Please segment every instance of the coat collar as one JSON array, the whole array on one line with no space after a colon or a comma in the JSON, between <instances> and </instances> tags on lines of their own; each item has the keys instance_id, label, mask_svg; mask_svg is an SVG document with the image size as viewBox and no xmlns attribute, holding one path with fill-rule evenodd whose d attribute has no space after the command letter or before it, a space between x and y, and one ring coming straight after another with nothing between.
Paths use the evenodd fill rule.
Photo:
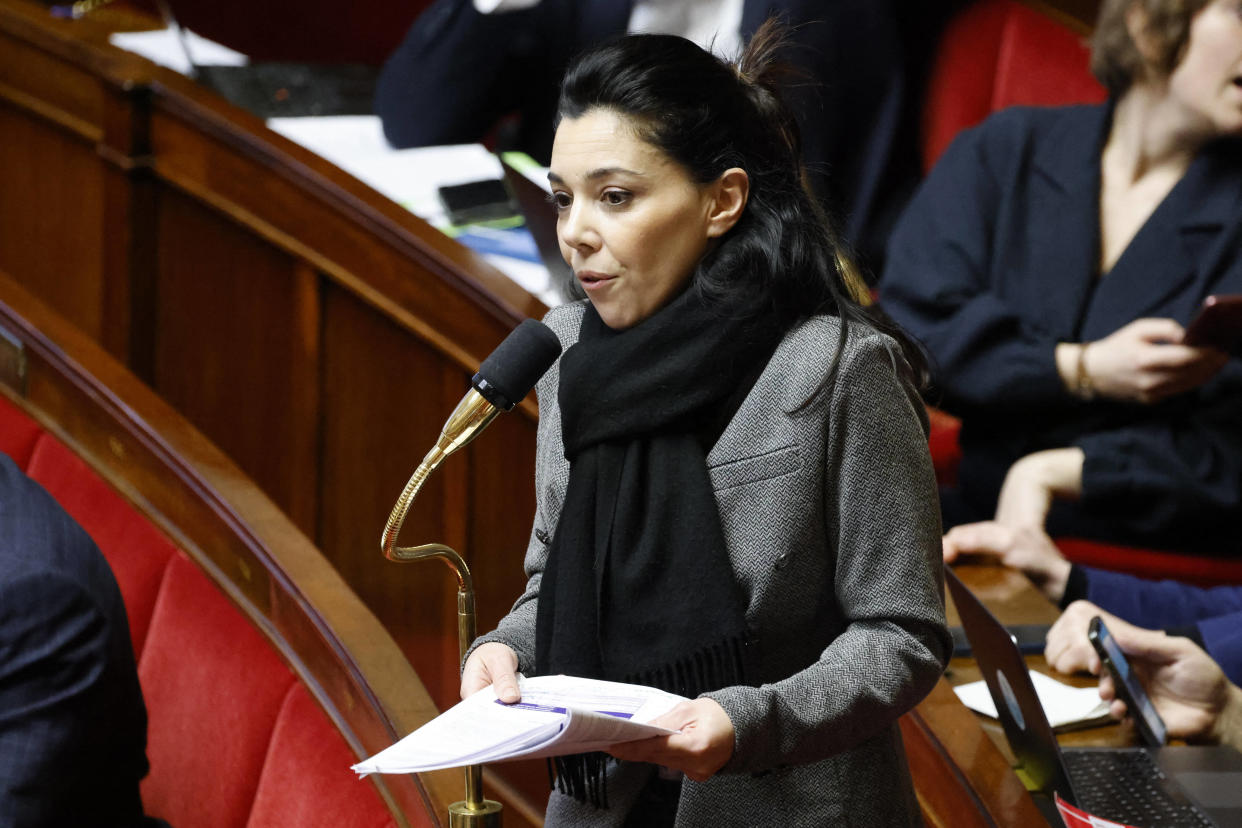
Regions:
<instances>
[{"instance_id":1,"label":"coat collar","mask_svg":"<svg viewBox=\"0 0 1242 828\"><path fill-rule=\"evenodd\" d=\"M1047 290L1039 291L1048 319L1054 320L1058 338L1088 341L1108 334L1134 319L1154 314L1187 316L1209 290L1238 243L1238 233L1242 218L1242 161L1238 142L1220 142L1205 148L1141 228L1108 274L1097 281L1100 239L1099 224L1100 158L1111 125L1112 105L1076 108L1049 131L1032 156L1032 196L1045 202L1050 223L1045 241ZM1181 293L1188 301L1170 305L1171 296Z\"/></svg>"}]
</instances>

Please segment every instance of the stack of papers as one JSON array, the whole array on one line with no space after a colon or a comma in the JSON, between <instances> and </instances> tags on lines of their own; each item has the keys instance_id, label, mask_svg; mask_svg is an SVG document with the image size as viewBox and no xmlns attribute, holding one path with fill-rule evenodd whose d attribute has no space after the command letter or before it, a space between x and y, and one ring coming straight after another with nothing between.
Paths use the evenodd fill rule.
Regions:
<instances>
[{"instance_id":1,"label":"stack of papers","mask_svg":"<svg viewBox=\"0 0 1242 828\"><path fill-rule=\"evenodd\" d=\"M522 701L509 705L498 701L490 686L458 704L387 749L351 767L360 775L375 773L412 773L523 758L549 757L604 750L615 744L676 732L646 724L687 699L648 687L565 676L545 676L533 678L518 677Z\"/></svg>"},{"instance_id":2,"label":"stack of papers","mask_svg":"<svg viewBox=\"0 0 1242 828\"><path fill-rule=\"evenodd\" d=\"M1079 688L1065 684L1037 671L1031 670L1030 675L1040 702L1053 728L1081 727L1109 720L1108 703L1100 699L1097 688L1093 687ZM981 680L953 688L965 706L990 717L997 718L997 710L985 682Z\"/></svg>"},{"instance_id":3,"label":"stack of papers","mask_svg":"<svg viewBox=\"0 0 1242 828\"><path fill-rule=\"evenodd\" d=\"M195 65L203 66L218 65L239 66L248 63L248 56L184 29L182 38L175 30L166 28L150 31L112 33L109 37L110 43L119 48L136 53L151 61L184 75L192 73L191 56Z\"/></svg>"}]
</instances>

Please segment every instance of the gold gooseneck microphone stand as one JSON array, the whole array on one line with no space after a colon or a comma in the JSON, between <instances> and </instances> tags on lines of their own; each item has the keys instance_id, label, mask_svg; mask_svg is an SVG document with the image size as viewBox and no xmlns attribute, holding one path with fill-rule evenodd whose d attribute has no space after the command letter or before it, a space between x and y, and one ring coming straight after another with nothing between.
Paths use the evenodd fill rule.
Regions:
<instances>
[{"instance_id":1,"label":"gold gooseneck microphone stand","mask_svg":"<svg viewBox=\"0 0 1242 828\"><path fill-rule=\"evenodd\" d=\"M411 477L393 509L382 534L381 545L385 557L395 562L410 562L438 558L453 570L458 580L458 625L459 659L464 657L476 634L476 620L473 583L468 566L458 553L446 545L433 543L410 547L396 547L396 541L410 505L427 478L447 456L467 444L499 413L498 409L473 388L459 404L447 422L436 445L428 452ZM482 765L472 765L465 769L466 799L449 805L449 828L500 828L502 820L502 805L498 802L484 799L482 793Z\"/></svg>"}]
</instances>

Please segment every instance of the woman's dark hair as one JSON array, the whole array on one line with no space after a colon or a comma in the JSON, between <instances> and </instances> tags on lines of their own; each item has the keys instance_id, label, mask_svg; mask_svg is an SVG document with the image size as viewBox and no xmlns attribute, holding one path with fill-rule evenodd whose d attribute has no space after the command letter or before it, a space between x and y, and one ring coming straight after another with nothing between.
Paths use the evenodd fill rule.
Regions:
<instances>
[{"instance_id":1,"label":"woman's dark hair","mask_svg":"<svg viewBox=\"0 0 1242 828\"><path fill-rule=\"evenodd\" d=\"M1157 79L1171 74L1185 53L1192 21L1196 14L1209 4L1210 0L1103 0L1092 38L1091 70L1113 97L1118 97L1146 75L1154 75ZM1144 23L1143 36L1148 39L1146 56L1130 32L1128 16L1133 7L1142 12Z\"/></svg>"},{"instance_id":2,"label":"woman's dark hair","mask_svg":"<svg viewBox=\"0 0 1242 828\"><path fill-rule=\"evenodd\" d=\"M557 118L577 118L594 109L610 110L629 117L641 138L681 165L699 183L709 183L734 166L747 172L750 187L747 206L737 224L703 257L692 278L692 286L731 311L775 318L785 331L814 314L835 315L842 319L842 342L849 323L863 323L896 338L920 385L925 384L926 362L919 348L893 324L866 306L868 290L831 229L825 213L805 184L797 122L779 96L778 85L793 73L777 56L786 47L785 26L770 19L754 35L734 67L683 38L665 35L632 35L614 39L577 57L563 79Z\"/></svg>"}]
</instances>

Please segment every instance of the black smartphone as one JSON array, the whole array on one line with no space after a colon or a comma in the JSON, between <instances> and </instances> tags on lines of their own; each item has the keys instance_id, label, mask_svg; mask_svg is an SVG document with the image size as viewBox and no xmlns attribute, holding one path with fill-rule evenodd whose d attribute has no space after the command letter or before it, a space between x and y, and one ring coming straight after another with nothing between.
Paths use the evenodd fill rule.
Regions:
<instances>
[{"instance_id":1,"label":"black smartphone","mask_svg":"<svg viewBox=\"0 0 1242 828\"><path fill-rule=\"evenodd\" d=\"M1205 299L1199 312L1189 325L1183 340L1184 344L1198 347L1211 346L1236 356L1242 356L1242 295L1212 295Z\"/></svg>"},{"instance_id":2,"label":"black smartphone","mask_svg":"<svg viewBox=\"0 0 1242 828\"><path fill-rule=\"evenodd\" d=\"M1104 665L1109 671L1116 689L1116 697L1124 701L1144 743L1152 747L1163 745L1167 740L1167 731L1163 721L1155 709L1120 648L1112 637L1100 616L1095 616L1089 624L1088 637Z\"/></svg>"},{"instance_id":3,"label":"black smartphone","mask_svg":"<svg viewBox=\"0 0 1242 828\"><path fill-rule=\"evenodd\" d=\"M486 179L460 184L439 187L437 191L439 198L447 213L450 223L454 225L462 225L512 217L519 214L502 180L498 179Z\"/></svg>"},{"instance_id":4,"label":"black smartphone","mask_svg":"<svg viewBox=\"0 0 1242 828\"><path fill-rule=\"evenodd\" d=\"M1046 639L1050 624L1018 624L1016 625L1006 625L1006 630L1023 655L1040 654L1044 652ZM974 653L962 627L955 626L950 628L954 644L953 657L969 657Z\"/></svg>"}]
</instances>

